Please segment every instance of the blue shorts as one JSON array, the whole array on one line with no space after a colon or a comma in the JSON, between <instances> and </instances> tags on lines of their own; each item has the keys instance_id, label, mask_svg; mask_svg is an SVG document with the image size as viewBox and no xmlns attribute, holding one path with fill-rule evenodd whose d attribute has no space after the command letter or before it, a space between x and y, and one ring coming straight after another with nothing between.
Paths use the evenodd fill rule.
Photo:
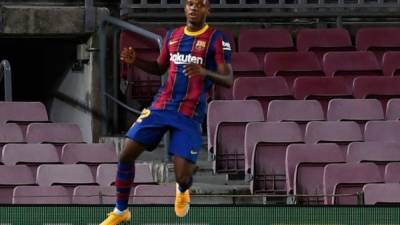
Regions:
<instances>
[{"instance_id":1,"label":"blue shorts","mask_svg":"<svg viewBox=\"0 0 400 225\"><path fill-rule=\"evenodd\" d=\"M147 151L151 151L155 149L168 129L170 132L170 140L168 153L171 155L179 156L188 160L194 163L196 163L202 144L202 139L201 124L195 120L185 116L178 112L174 111L153 110L144 109L139 117L126 134L127 137L145 146Z\"/></svg>"}]
</instances>

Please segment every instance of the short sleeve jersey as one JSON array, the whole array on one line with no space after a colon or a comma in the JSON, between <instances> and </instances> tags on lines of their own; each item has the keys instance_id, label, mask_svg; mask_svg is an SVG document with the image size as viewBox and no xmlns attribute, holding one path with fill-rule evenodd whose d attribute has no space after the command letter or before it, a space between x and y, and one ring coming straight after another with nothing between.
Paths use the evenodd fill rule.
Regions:
<instances>
[{"instance_id":1,"label":"short sleeve jersey","mask_svg":"<svg viewBox=\"0 0 400 225\"><path fill-rule=\"evenodd\" d=\"M189 76L185 75L183 67L187 64L199 64L212 71L216 71L219 64L231 64L231 48L229 43L222 33L211 27L205 25L200 31L194 32L189 31L183 26L173 30L168 31L163 42L161 53L158 59L158 64L165 64L169 65L167 80L159 90L152 103L151 109L178 111L184 115L194 119L200 122L203 121L206 111L206 103L207 94L214 83L207 78L199 75Z\"/></svg>"}]
</instances>

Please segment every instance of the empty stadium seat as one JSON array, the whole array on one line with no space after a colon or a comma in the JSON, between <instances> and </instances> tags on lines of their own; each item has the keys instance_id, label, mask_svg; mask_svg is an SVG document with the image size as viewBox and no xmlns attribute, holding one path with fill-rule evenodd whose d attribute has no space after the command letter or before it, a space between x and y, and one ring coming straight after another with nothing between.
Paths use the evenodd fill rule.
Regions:
<instances>
[{"instance_id":1,"label":"empty stadium seat","mask_svg":"<svg viewBox=\"0 0 400 225\"><path fill-rule=\"evenodd\" d=\"M386 112L385 119L388 120L399 120L400 118L400 99L390 99L387 103L386 108Z\"/></svg>"},{"instance_id":2,"label":"empty stadium seat","mask_svg":"<svg viewBox=\"0 0 400 225\"><path fill-rule=\"evenodd\" d=\"M306 128L305 137L305 142L312 144L328 142L333 143L337 143L343 148L343 152L347 149L347 145L352 142L363 141L363 135L359 125L355 122L351 121L343 121L339 122L335 121L312 121L307 124Z\"/></svg>"},{"instance_id":3,"label":"empty stadium seat","mask_svg":"<svg viewBox=\"0 0 400 225\"><path fill-rule=\"evenodd\" d=\"M400 75L400 51L396 52L387 52L383 55L382 64L384 75L389 76L395 76Z\"/></svg>"},{"instance_id":4,"label":"empty stadium seat","mask_svg":"<svg viewBox=\"0 0 400 225\"><path fill-rule=\"evenodd\" d=\"M12 203L13 189L15 186L22 185L34 185L35 183L34 177L31 170L28 166L24 165L18 165L12 166L0 165L0 203Z\"/></svg>"},{"instance_id":5,"label":"empty stadium seat","mask_svg":"<svg viewBox=\"0 0 400 225\"><path fill-rule=\"evenodd\" d=\"M365 137L365 141L389 142L400 142L400 121L370 121L366 123L364 133Z\"/></svg>"},{"instance_id":6,"label":"empty stadium seat","mask_svg":"<svg viewBox=\"0 0 400 225\"><path fill-rule=\"evenodd\" d=\"M3 164L11 166L13 165L22 164L28 165L32 170L35 177L36 173L36 168L41 164L50 164L61 163L61 162L56 149L52 144L8 144L3 147L2 154L2 160Z\"/></svg>"},{"instance_id":7,"label":"empty stadium seat","mask_svg":"<svg viewBox=\"0 0 400 225\"><path fill-rule=\"evenodd\" d=\"M263 109L258 101L254 100L214 100L209 103L207 115L207 124L208 146L208 152L214 152L214 140L217 129L223 123L238 123L240 122L244 124L236 124L242 127L242 135L239 136L244 137L244 127L246 122L255 121L264 121ZM240 139L236 140L239 141Z\"/></svg>"},{"instance_id":8,"label":"empty stadium seat","mask_svg":"<svg viewBox=\"0 0 400 225\"><path fill-rule=\"evenodd\" d=\"M322 69L321 63L320 62L315 54L311 52L272 52L266 54L264 58L264 73L268 76L280 76L284 77L290 87L292 87L295 78L299 76L324 76L325 74Z\"/></svg>"},{"instance_id":9,"label":"empty stadium seat","mask_svg":"<svg viewBox=\"0 0 400 225\"><path fill-rule=\"evenodd\" d=\"M386 183L400 183L400 172L399 174L400 168L400 162L391 162L386 165L385 170L384 179Z\"/></svg>"},{"instance_id":10,"label":"empty stadium seat","mask_svg":"<svg viewBox=\"0 0 400 225\"><path fill-rule=\"evenodd\" d=\"M176 183L168 183L168 184L156 185L140 185L136 186L134 190L134 194L133 203L136 204L174 204L175 200Z\"/></svg>"},{"instance_id":11,"label":"empty stadium seat","mask_svg":"<svg viewBox=\"0 0 400 225\"><path fill-rule=\"evenodd\" d=\"M360 124L363 132L364 126L367 121L374 120L384 120L384 112L381 103L376 99L333 99L329 101L327 113L327 120L332 121L354 121Z\"/></svg>"},{"instance_id":12,"label":"empty stadium seat","mask_svg":"<svg viewBox=\"0 0 400 225\"><path fill-rule=\"evenodd\" d=\"M140 98L151 98L155 94L159 87L161 83L161 77L147 73L136 67L131 66L121 62L120 66L121 76L126 77L129 82L128 91L130 95L129 97ZM136 50L137 56L149 60L156 60L159 54L159 48L156 42L149 39L143 37L137 34L126 31L122 31L120 35L120 52L124 48L131 46ZM163 28L154 28L149 30L161 36L165 36L166 30Z\"/></svg>"},{"instance_id":13,"label":"empty stadium seat","mask_svg":"<svg viewBox=\"0 0 400 225\"><path fill-rule=\"evenodd\" d=\"M302 204L324 204L324 199L318 195L323 195L323 174L324 166L330 163L341 163L345 162L345 158L343 152L337 144L331 143L325 143L323 144L292 144L287 147L285 164L286 178L286 188L289 195L294 193L296 200L296 202ZM308 196L296 196L297 195L310 195Z\"/></svg>"},{"instance_id":14,"label":"empty stadium seat","mask_svg":"<svg viewBox=\"0 0 400 225\"><path fill-rule=\"evenodd\" d=\"M297 77L294 83L293 90L295 99L301 100L312 99L316 99L321 103L322 109L326 112L328 105L329 100L335 98L351 98L352 90L347 87L345 81L342 77Z\"/></svg>"},{"instance_id":15,"label":"empty stadium seat","mask_svg":"<svg viewBox=\"0 0 400 225\"><path fill-rule=\"evenodd\" d=\"M377 165L373 163L342 163L340 164L329 164L325 166L323 177L324 181L323 185L325 198L325 203L330 205L335 204L349 204L356 205L362 201L361 196L361 192L364 184L371 183L378 183L383 182L383 178L381 174ZM338 196L331 196L336 195Z\"/></svg>"},{"instance_id":16,"label":"empty stadium seat","mask_svg":"<svg viewBox=\"0 0 400 225\"><path fill-rule=\"evenodd\" d=\"M18 186L13 189L12 203L15 204L71 204L71 198L70 194L66 188L61 186L53 186L49 187L37 186Z\"/></svg>"},{"instance_id":17,"label":"empty stadium seat","mask_svg":"<svg viewBox=\"0 0 400 225\"><path fill-rule=\"evenodd\" d=\"M293 99L291 92L285 80L281 77L242 77L235 80L233 86L233 95L234 99L238 100L255 99L259 101L262 105L265 117L267 116L267 111L269 102L273 99Z\"/></svg>"},{"instance_id":18,"label":"empty stadium seat","mask_svg":"<svg viewBox=\"0 0 400 225\"><path fill-rule=\"evenodd\" d=\"M382 176L384 175L385 167L387 163L391 162L400 161L400 143L376 142L356 142L349 144L347 151L346 158L346 162L372 162L378 165L380 169Z\"/></svg>"},{"instance_id":19,"label":"empty stadium seat","mask_svg":"<svg viewBox=\"0 0 400 225\"><path fill-rule=\"evenodd\" d=\"M117 155L113 145L105 143L98 143L96 144L65 144L62 148L61 161L66 164L85 164L91 167L92 174L94 175L96 174L97 166L104 163L117 163Z\"/></svg>"},{"instance_id":20,"label":"empty stadium seat","mask_svg":"<svg viewBox=\"0 0 400 225\"><path fill-rule=\"evenodd\" d=\"M116 190L115 186L86 186L78 185L73 189L72 198L72 203L75 204L115 204L116 198ZM128 203L132 203L132 199L130 198ZM133 195L132 192L131 190L131 195Z\"/></svg>"},{"instance_id":21,"label":"empty stadium seat","mask_svg":"<svg viewBox=\"0 0 400 225\"><path fill-rule=\"evenodd\" d=\"M238 52L236 53L232 53L232 67L234 79L241 77L257 77L264 76L264 73L260 64L258 61L257 57L254 53L250 52ZM223 87L219 85L215 85L214 88L213 99L222 100L229 100L233 99L232 88Z\"/></svg>"},{"instance_id":22,"label":"empty stadium seat","mask_svg":"<svg viewBox=\"0 0 400 225\"><path fill-rule=\"evenodd\" d=\"M400 184L398 183L386 183L382 184L368 184L364 185L363 189L364 199L364 204L366 205L370 205L389 204L389 203L398 205L400 202Z\"/></svg>"},{"instance_id":23,"label":"empty stadium seat","mask_svg":"<svg viewBox=\"0 0 400 225\"><path fill-rule=\"evenodd\" d=\"M353 96L356 98L375 98L380 100L382 104L383 108L385 108L388 100L392 98L400 97L400 77L388 77L358 77L354 80L353 87Z\"/></svg>"},{"instance_id":24,"label":"empty stadium seat","mask_svg":"<svg viewBox=\"0 0 400 225\"><path fill-rule=\"evenodd\" d=\"M48 115L45 106L40 102L0 102L0 123L17 123L21 128L24 135L26 128L27 124L34 122L48 122Z\"/></svg>"},{"instance_id":25,"label":"empty stadium seat","mask_svg":"<svg viewBox=\"0 0 400 225\"><path fill-rule=\"evenodd\" d=\"M400 27L370 27L368 28L362 28L357 31L355 39L356 43L356 49L364 51L366 50L373 51L380 60L384 52L389 51L395 51L400 50Z\"/></svg>"},{"instance_id":26,"label":"empty stadium seat","mask_svg":"<svg viewBox=\"0 0 400 225\"><path fill-rule=\"evenodd\" d=\"M332 77L337 76L341 76L345 78L346 83L350 89L352 88L354 79L359 76L378 76L383 75L380 65L376 57L372 52L362 51L357 51L353 52L329 52L324 55L323 60L323 65L324 71L326 75Z\"/></svg>"},{"instance_id":27,"label":"empty stadium seat","mask_svg":"<svg viewBox=\"0 0 400 225\"><path fill-rule=\"evenodd\" d=\"M76 164L54 165L43 164L38 167L37 171L36 182L39 186L45 186L60 185L70 187L68 186L87 185L93 185L95 182L92 174L89 167L83 164Z\"/></svg>"},{"instance_id":28,"label":"empty stadium seat","mask_svg":"<svg viewBox=\"0 0 400 225\"><path fill-rule=\"evenodd\" d=\"M325 52L340 51L350 51L355 49L352 45L351 38L349 33L346 29L342 28L320 28L316 29L304 28L299 30L296 36L296 44L298 51L309 51L314 52L321 61L323 56Z\"/></svg>"},{"instance_id":29,"label":"empty stadium seat","mask_svg":"<svg viewBox=\"0 0 400 225\"><path fill-rule=\"evenodd\" d=\"M115 179L116 179L117 169L117 165L115 164L100 164L97 169L96 178L96 183L100 185L101 186L109 186L114 185ZM134 184L155 184L150 168L148 164L140 163L136 163L135 166L135 173Z\"/></svg>"},{"instance_id":30,"label":"empty stadium seat","mask_svg":"<svg viewBox=\"0 0 400 225\"><path fill-rule=\"evenodd\" d=\"M238 51L241 52L251 51L256 53L260 63L262 63L264 56L266 52L274 52L291 51L295 51L293 40L289 30L282 28L270 28L266 29L244 29L239 32L238 41Z\"/></svg>"},{"instance_id":31,"label":"empty stadium seat","mask_svg":"<svg viewBox=\"0 0 400 225\"><path fill-rule=\"evenodd\" d=\"M61 146L67 143L84 143L81 131L77 124L65 123L32 123L27 127L26 140L29 143L51 143L55 145L60 156L61 156Z\"/></svg>"},{"instance_id":32,"label":"empty stadium seat","mask_svg":"<svg viewBox=\"0 0 400 225\"><path fill-rule=\"evenodd\" d=\"M20 127L17 124L13 123L8 123L10 124L0 124L0 150L5 144L10 143L23 143L24 141L24 136L22 132ZM0 164L2 164L3 163L1 159L1 153L0 155Z\"/></svg>"},{"instance_id":33,"label":"empty stadium seat","mask_svg":"<svg viewBox=\"0 0 400 225\"><path fill-rule=\"evenodd\" d=\"M289 144L296 143L303 143L303 135L298 125L293 122L251 122L246 126L245 137L245 157L246 173L250 170L251 176L251 193L269 193L273 194L282 193L286 193L285 159L286 148Z\"/></svg>"}]
</instances>

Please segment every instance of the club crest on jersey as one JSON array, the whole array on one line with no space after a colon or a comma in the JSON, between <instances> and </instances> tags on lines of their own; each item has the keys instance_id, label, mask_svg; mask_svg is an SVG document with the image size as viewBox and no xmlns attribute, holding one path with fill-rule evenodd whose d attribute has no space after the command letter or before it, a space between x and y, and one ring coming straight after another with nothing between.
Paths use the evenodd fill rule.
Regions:
<instances>
[{"instance_id":1,"label":"club crest on jersey","mask_svg":"<svg viewBox=\"0 0 400 225\"><path fill-rule=\"evenodd\" d=\"M195 49L200 50L202 50L206 48L206 43L207 43L206 41L198 40L197 41L195 45Z\"/></svg>"},{"instance_id":2,"label":"club crest on jersey","mask_svg":"<svg viewBox=\"0 0 400 225\"><path fill-rule=\"evenodd\" d=\"M229 42L226 42L222 41L223 50L231 51L231 46Z\"/></svg>"},{"instance_id":3,"label":"club crest on jersey","mask_svg":"<svg viewBox=\"0 0 400 225\"><path fill-rule=\"evenodd\" d=\"M179 52L174 54L170 53L170 61L175 62L173 63L177 65L182 64L203 64L203 59L202 57L194 56L190 55L192 54L180 54Z\"/></svg>"}]
</instances>

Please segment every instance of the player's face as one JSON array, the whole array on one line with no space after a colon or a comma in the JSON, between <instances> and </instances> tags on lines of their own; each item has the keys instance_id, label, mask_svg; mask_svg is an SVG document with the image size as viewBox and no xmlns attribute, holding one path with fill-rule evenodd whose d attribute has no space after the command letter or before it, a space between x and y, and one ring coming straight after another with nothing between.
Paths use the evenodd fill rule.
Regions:
<instances>
[{"instance_id":1,"label":"player's face","mask_svg":"<svg viewBox=\"0 0 400 225\"><path fill-rule=\"evenodd\" d=\"M209 9L208 0L186 0L185 5L185 15L188 22L193 24L196 25L201 25L205 23L205 20L209 13Z\"/></svg>"}]
</instances>

